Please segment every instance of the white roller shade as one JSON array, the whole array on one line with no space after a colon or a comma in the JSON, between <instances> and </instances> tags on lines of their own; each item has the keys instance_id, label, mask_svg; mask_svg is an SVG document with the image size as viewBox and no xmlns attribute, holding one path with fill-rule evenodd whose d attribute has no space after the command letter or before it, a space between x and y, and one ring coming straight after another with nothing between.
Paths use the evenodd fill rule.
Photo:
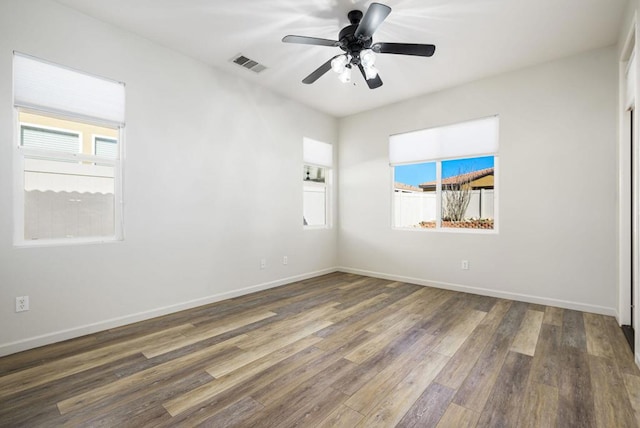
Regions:
<instances>
[{"instance_id":1,"label":"white roller shade","mask_svg":"<svg viewBox=\"0 0 640 428\"><path fill-rule=\"evenodd\" d=\"M332 145L307 138L304 138L303 143L303 160L305 164L309 164L327 167L332 167L333 154L332 151Z\"/></svg>"},{"instance_id":2,"label":"white roller shade","mask_svg":"<svg viewBox=\"0 0 640 428\"><path fill-rule=\"evenodd\" d=\"M469 157L494 154L498 151L498 144L499 120L497 116L486 118L450 125L390 136L389 151L389 157L391 165L465 157Z\"/></svg>"},{"instance_id":3,"label":"white roller shade","mask_svg":"<svg viewBox=\"0 0 640 428\"><path fill-rule=\"evenodd\" d=\"M93 76L16 53L14 57L13 67L14 77L14 104L18 107L32 108L65 114L77 115L119 125L123 125L125 121L125 89L122 83Z\"/></svg>"},{"instance_id":4,"label":"white roller shade","mask_svg":"<svg viewBox=\"0 0 640 428\"><path fill-rule=\"evenodd\" d=\"M633 108L635 103L636 81L637 77L636 64L635 54L633 52L627 66L626 79L626 85L625 108L629 109Z\"/></svg>"}]
</instances>

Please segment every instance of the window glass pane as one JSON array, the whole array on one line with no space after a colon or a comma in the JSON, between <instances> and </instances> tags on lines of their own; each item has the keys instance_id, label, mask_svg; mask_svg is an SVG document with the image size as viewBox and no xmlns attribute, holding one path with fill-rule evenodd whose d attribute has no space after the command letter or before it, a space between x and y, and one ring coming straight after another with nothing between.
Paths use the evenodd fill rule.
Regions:
<instances>
[{"instance_id":1,"label":"window glass pane","mask_svg":"<svg viewBox=\"0 0 640 428\"><path fill-rule=\"evenodd\" d=\"M303 173L303 180L308 181L320 183L325 183L325 177L326 173L325 168L318 167L314 166L305 165Z\"/></svg>"},{"instance_id":2,"label":"window glass pane","mask_svg":"<svg viewBox=\"0 0 640 428\"><path fill-rule=\"evenodd\" d=\"M418 164L394 166L394 226L403 228L414 227L434 228L436 224L436 161Z\"/></svg>"},{"instance_id":3,"label":"window glass pane","mask_svg":"<svg viewBox=\"0 0 640 428\"><path fill-rule=\"evenodd\" d=\"M19 114L21 145L26 148L90 155L94 154L94 143L93 136L96 135L96 146L99 139L103 141L101 148L104 158L117 159L119 150L118 145L119 129L91 124L57 117L20 111ZM103 146L109 144L108 148ZM100 156L96 151L96 155Z\"/></svg>"},{"instance_id":4,"label":"window glass pane","mask_svg":"<svg viewBox=\"0 0 640 428\"><path fill-rule=\"evenodd\" d=\"M494 229L494 156L442 161L442 227L453 228L484 229Z\"/></svg>"},{"instance_id":5,"label":"window glass pane","mask_svg":"<svg viewBox=\"0 0 640 428\"><path fill-rule=\"evenodd\" d=\"M87 237L115 236L114 210L115 202L114 194L115 188L114 167L80 163L67 162L50 159L26 157L25 161L24 180L25 185L24 234L26 240Z\"/></svg>"},{"instance_id":6,"label":"window glass pane","mask_svg":"<svg viewBox=\"0 0 640 428\"><path fill-rule=\"evenodd\" d=\"M117 140L108 138L100 137L95 137L95 155L105 158L114 159L118 159L118 151Z\"/></svg>"},{"instance_id":7,"label":"window glass pane","mask_svg":"<svg viewBox=\"0 0 640 428\"><path fill-rule=\"evenodd\" d=\"M51 151L57 151L69 153L80 153L80 135L76 133L35 127L33 126L23 125L21 128L21 135L20 144L24 147L30 149L37 149Z\"/></svg>"},{"instance_id":8,"label":"window glass pane","mask_svg":"<svg viewBox=\"0 0 640 428\"><path fill-rule=\"evenodd\" d=\"M306 226L321 226L326 225L326 190L325 186L313 185L305 185L303 188L303 224Z\"/></svg>"}]
</instances>

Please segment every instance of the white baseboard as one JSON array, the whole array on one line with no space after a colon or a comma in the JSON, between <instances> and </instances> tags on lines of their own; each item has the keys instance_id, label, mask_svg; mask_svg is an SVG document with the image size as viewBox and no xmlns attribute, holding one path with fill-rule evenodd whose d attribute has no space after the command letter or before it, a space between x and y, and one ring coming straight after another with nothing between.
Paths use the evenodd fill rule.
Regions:
<instances>
[{"instance_id":1,"label":"white baseboard","mask_svg":"<svg viewBox=\"0 0 640 428\"><path fill-rule=\"evenodd\" d=\"M0 344L0 357L46 345L129 324L212 303L287 284L294 282L316 277L338 271L338 268L328 268L322 270L298 275L251 286L236 290L220 293L205 297L146 311L67 329L8 343Z\"/></svg>"},{"instance_id":2,"label":"white baseboard","mask_svg":"<svg viewBox=\"0 0 640 428\"><path fill-rule=\"evenodd\" d=\"M530 295L476 287L437 281L433 281L417 278L352 268L344 267L339 267L338 270L342 272L350 273L378 278L404 282L426 286L487 296L557 307L618 317L617 309L612 308L570 301L561 300Z\"/></svg>"}]
</instances>

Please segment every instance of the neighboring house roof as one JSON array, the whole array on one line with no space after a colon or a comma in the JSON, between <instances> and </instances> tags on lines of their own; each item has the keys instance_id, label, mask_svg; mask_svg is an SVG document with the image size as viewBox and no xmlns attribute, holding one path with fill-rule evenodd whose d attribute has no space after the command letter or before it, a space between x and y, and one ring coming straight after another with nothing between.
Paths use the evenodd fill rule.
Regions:
<instances>
[{"instance_id":1,"label":"neighboring house roof","mask_svg":"<svg viewBox=\"0 0 640 428\"><path fill-rule=\"evenodd\" d=\"M480 170L449 177L442 180L442 185L452 185L464 183L469 183L487 176L492 176L494 173L494 167L491 167ZM429 189L431 190L435 189L436 185L436 181L425 182L419 185L419 187L425 190Z\"/></svg>"},{"instance_id":2,"label":"neighboring house roof","mask_svg":"<svg viewBox=\"0 0 640 428\"><path fill-rule=\"evenodd\" d=\"M417 186L408 185L403 183L397 182L394 183L394 188L400 190L410 191L417 192L421 192L424 190L423 189Z\"/></svg>"}]
</instances>

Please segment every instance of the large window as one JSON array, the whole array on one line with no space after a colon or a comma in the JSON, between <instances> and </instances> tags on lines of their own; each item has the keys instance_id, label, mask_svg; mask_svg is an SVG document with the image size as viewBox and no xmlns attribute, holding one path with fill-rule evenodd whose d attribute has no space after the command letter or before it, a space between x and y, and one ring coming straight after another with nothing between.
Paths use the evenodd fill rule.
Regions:
<instances>
[{"instance_id":1,"label":"large window","mask_svg":"<svg viewBox=\"0 0 640 428\"><path fill-rule=\"evenodd\" d=\"M122 129L124 124L124 86L120 83L96 77L21 55L17 53L14 57L14 101L18 114L18 135L15 147L17 155L16 217L15 240L17 244L36 243L91 242L122 239L121 180L122 167L121 156Z\"/></svg>"},{"instance_id":2,"label":"large window","mask_svg":"<svg viewBox=\"0 0 640 428\"><path fill-rule=\"evenodd\" d=\"M303 172L302 176L303 186L303 225L308 228L327 227L329 224L329 188L333 153L331 144L329 144L305 138L303 142Z\"/></svg>"},{"instance_id":3,"label":"large window","mask_svg":"<svg viewBox=\"0 0 640 428\"><path fill-rule=\"evenodd\" d=\"M446 126L392 136L390 140L390 158L393 171L393 226L397 228L418 229L497 230L497 219L498 117L492 117Z\"/></svg>"}]
</instances>

